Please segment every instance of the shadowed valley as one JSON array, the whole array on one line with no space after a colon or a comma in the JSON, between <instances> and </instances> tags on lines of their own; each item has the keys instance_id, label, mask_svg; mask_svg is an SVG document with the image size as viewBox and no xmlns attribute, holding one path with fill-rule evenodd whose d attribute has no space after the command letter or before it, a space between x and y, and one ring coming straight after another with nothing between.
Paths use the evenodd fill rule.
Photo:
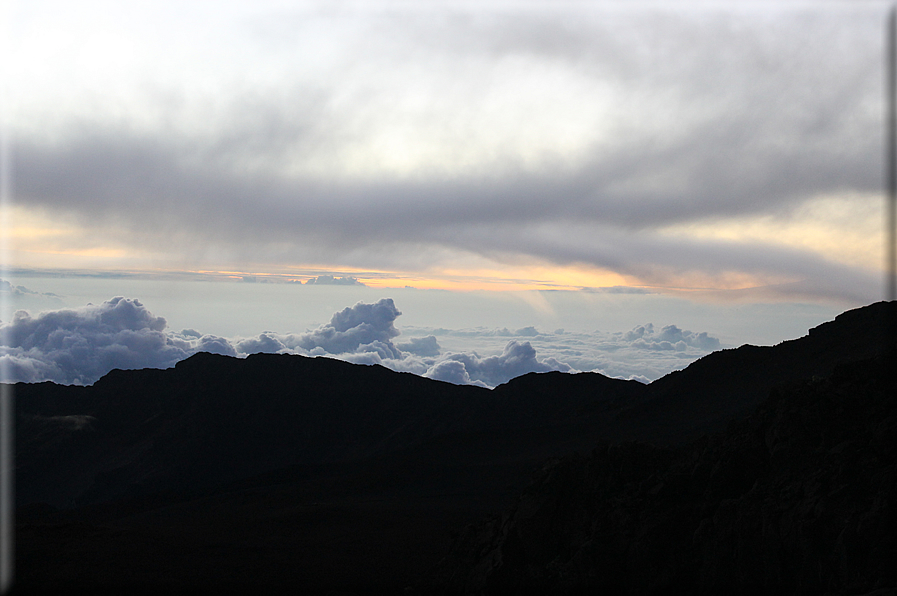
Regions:
<instances>
[{"instance_id":1,"label":"shadowed valley","mask_svg":"<svg viewBox=\"0 0 897 596\"><path fill-rule=\"evenodd\" d=\"M88 388L47 383L16 385L17 592L60 591L173 593L274 591L316 593L433 593L565 593L603 588L612 593L717 592L724 589L857 594L894 587L893 515L895 410L893 374L884 360L887 327L897 303L879 303L845 313L802 338L770 347L749 346L717 352L648 385L590 374L530 373L492 390L435 381L405 373L322 358L259 354L243 359L200 353L167 370L114 370Z\"/></svg>"}]
</instances>

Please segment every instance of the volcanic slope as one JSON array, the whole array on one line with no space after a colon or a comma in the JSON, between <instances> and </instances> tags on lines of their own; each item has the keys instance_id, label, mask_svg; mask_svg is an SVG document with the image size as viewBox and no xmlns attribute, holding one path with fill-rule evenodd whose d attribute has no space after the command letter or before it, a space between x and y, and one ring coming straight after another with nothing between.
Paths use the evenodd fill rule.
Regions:
<instances>
[{"instance_id":1,"label":"volcanic slope","mask_svg":"<svg viewBox=\"0 0 897 596\"><path fill-rule=\"evenodd\" d=\"M448 555L420 587L428 593L499 594L530 593L559 594L607 593L620 594L862 594L893 595L897 586L897 546L894 502L897 495L897 377L892 363L878 358L841 365L828 377L802 381L777 389L746 419L731 423L728 429L676 447L661 447L643 443L600 443L590 454L565 456L544 465L511 508L465 528Z\"/></svg>"},{"instance_id":2,"label":"volcanic slope","mask_svg":"<svg viewBox=\"0 0 897 596\"><path fill-rule=\"evenodd\" d=\"M16 384L16 477L18 586L24 590L76 585L92 590L120 591L139 585L154 589L191 591L202 586L239 590L262 582L270 590L301 584L307 591L399 589L420 580L449 549L452 530L511 504L546 458L591 450L601 441L634 440L673 445L725 427L730 418L745 418L778 384L830 375L838 362L862 359L881 352L886 340L881 332L897 303L879 303L843 314L800 339L764 348L748 346L714 353L647 386L594 374L527 374L493 390L447 384L374 366L361 366L324 358L261 354L242 359L200 353L167 370L113 371L89 387Z\"/></svg>"}]
</instances>

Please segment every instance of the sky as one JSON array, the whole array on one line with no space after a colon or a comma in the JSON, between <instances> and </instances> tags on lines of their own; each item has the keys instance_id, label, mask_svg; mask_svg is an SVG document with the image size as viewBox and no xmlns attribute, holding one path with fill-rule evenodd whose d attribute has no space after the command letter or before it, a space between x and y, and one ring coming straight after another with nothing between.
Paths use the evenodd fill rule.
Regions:
<instances>
[{"instance_id":1,"label":"sky","mask_svg":"<svg viewBox=\"0 0 897 596\"><path fill-rule=\"evenodd\" d=\"M512 360L536 369L597 370L649 381L718 347L789 339L842 311L881 299L884 262L883 131L885 2L328 2L35 2L3 4L3 130L8 150L3 287L6 356L22 379L89 382L111 365L165 364L211 343L239 355L265 330L278 336L264 348L343 357L449 380L494 385L513 372ZM62 351L51 355L50 325L97 356L104 341L132 355L79 372L64 368ZM377 333L342 353L320 333L357 333L333 323L346 308ZM123 330L154 337L157 343L121 348ZM122 329L102 328L105 311L122 313ZM283 313L292 296L290 318L262 318L250 310ZM259 322L255 328L233 326L235 320ZM17 308L28 308L28 318L12 319Z\"/></svg>"}]
</instances>

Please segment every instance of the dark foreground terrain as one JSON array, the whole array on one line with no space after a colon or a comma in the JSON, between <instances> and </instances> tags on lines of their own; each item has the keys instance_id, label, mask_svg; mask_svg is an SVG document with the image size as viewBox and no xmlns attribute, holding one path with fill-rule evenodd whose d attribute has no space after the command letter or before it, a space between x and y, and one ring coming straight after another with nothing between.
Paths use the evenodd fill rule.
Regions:
<instances>
[{"instance_id":1,"label":"dark foreground terrain","mask_svg":"<svg viewBox=\"0 0 897 596\"><path fill-rule=\"evenodd\" d=\"M640 443L600 444L588 455L569 455L546 464L510 509L479 524L468 526L431 579L431 585L443 585L461 593L517 593L528 590L560 594L571 592L657 594L703 593L864 594L876 589L894 588L897 577L894 497L897 478L897 413L894 374L878 359L840 366L827 378L795 383L774 392L748 419L732 423L727 430L672 449Z\"/></svg>"},{"instance_id":2,"label":"dark foreground terrain","mask_svg":"<svg viewBox=\"0 0 897 596\"><path fill-rule=\"evenodd\" d=\"M90 387L16 384L16 593L522 593L713 593L894 594L895 582L895 395L893 363L884 356L887 324L897 303L880 303L843 314L800 339L765 348L749 346L714 353L647 386L593 374L528 374L491 391L331 360L260 354L242 360L200 353L168 370L113 371Z\"/></svg>"}]
</instances>

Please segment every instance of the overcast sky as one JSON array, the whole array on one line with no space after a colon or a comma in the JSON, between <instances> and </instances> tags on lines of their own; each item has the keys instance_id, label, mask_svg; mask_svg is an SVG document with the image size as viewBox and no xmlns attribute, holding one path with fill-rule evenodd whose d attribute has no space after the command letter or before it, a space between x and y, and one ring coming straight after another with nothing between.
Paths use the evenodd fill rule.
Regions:
<instances>
[{"instance_id":1,"label":"overcast sky","mask_svg":"<svg viewBox=\"0 0 897 596\"><path fill-rule=\"evenodd\" d=\"M843 310L882 298L883 238L884 2L405 2L28 2L0 4L4 135L12 148L7 263L0 298L31 313L2 312L0 362L11 379L90 383L113 367L166 367L200 349L238 355L265 350L341 358L454 382L494 386L527 371L590 370L649 381L722 347L789 340ZM303 281L304 285L198 284L200 279Z\"/></svg>"},{"instance_id":2,"label":"overcast sky","mask_svg":"<svg viewBox=\"0 0 897 596\"><path fill-rule=\"evenodd\" d=\"M323 273L352 275L369 285L500 289L641 286L657 291L827 301L853 305L880 299L883 259L882 189L884 16L889 5L882 2L727 2L723 3L523 2L30 2L8 5L6 46L7 116L13 149L12 259L17 268L221 271L302 279Z\"/></svg>"}]
</instances>

